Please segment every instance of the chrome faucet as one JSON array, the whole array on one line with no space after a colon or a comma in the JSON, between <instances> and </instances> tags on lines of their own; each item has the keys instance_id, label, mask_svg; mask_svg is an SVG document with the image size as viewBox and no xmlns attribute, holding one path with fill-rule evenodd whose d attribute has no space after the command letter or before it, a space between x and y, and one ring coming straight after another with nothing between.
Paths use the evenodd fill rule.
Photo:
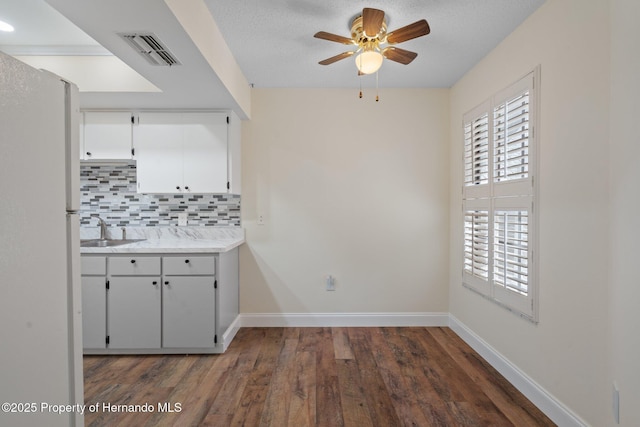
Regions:
<instances>
[{"instance_id":1,"label":"chrome faucet","mask_svg":"<svg viewBox=\"0 0 640 427\"><path fill-rule=\"evenodd\" d=\"M100 217L98 216L95 217L98 219L98 223L100 227L100 240L106 240L106 236L107 226L106 222Z\"/></svg>"}]
</instances>

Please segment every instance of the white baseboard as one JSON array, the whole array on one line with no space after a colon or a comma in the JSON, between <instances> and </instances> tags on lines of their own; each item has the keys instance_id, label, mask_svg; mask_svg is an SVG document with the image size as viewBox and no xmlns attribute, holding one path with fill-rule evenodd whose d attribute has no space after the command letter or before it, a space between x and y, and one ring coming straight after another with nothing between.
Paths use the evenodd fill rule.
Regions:
<instances>
[{"instance_id":1,"label":"white baseboard","mask_svg":"<svg viewBox=\"0 0 640 427\"><path fill-rule=\"evenodd\" d=\"M226 350L241 327L241 315L238 315L224 333L223 332L222 341L223 351L227 351Z\"/></svg>"},{"instance_id":2,"label":"white baseboard","mask_svg":"<svg viewBox=\"0 0 640 427\"><path fill-rule=\"evenodd\" d=\"M525 374L525 373L503 356L465 325L452 315L449 314L449 327L491 365L532 402L555 423L560 426L575 427L585 427L589 425L566 407L551 394Z\"/></svg>"},{"instance_id":3,"label":"white baseboard","mask_svg":"<svg viewBox=\"0 0 640 427\"><path fill-rule=\"evenodd\" d=\"M376 327L427 326L449 326L449 313L281 313L240 313L242 327Z\"/></svg>"}]
</instances>

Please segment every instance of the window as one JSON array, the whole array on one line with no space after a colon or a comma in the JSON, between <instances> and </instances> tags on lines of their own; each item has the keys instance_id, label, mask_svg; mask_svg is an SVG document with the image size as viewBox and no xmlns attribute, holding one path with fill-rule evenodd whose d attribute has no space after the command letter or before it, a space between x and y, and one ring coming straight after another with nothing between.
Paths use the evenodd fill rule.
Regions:
<instances>
[{"instance_id":1,"label":"window","mask_svg":"<svg viewBox=\"0 0 640 427\"><path fill-rule=\"evenodd\" d=\"M464 223L464 251L463 284L492 300L529 319L537 321L537 312L535 262L536 229L535 198L536 145L535 141L536 105L540 69L538 68L522 79L464 115L463 123L464 145L464 169L462 198Z\"/></svg>"}]
</instances>

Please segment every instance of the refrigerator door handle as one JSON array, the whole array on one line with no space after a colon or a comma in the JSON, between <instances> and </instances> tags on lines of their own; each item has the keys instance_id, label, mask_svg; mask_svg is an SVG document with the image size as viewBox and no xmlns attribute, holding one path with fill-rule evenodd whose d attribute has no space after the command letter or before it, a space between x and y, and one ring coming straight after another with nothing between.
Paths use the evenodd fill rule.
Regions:
<instances>
[{"instance_id":1,"label":"refrigerator door handle","mask_svg":"<svg viewBox=\"0 0 640 427\"><path fill-rule=\"evenodd\" d=\"M69 381L70 401L75 403L84 404L84 399L83 357L82 318L81 274L80 267L81 262L80 255L80 221L79 214L66 214L67 228L67 293L68 307L69 353L69 370L70 376ZM80 414L76 413L72 415L76 426L84 426L84 417Z\"/></svg>"},{"instance_id":2,"label":"refrigerator door handle","mask_svg":"<svg viewBox=\"0 0 640 427\"><path fill-rule=\"evenodd\" d=\"M64 81L65 87L65 107L66 111L65 124L66 138L65 151L67 192L66 199L66 208L68 212L77 212L80 208L80 165L79 152L80 116L78 87L74 84Z\"/></svg>"}]
</instances>

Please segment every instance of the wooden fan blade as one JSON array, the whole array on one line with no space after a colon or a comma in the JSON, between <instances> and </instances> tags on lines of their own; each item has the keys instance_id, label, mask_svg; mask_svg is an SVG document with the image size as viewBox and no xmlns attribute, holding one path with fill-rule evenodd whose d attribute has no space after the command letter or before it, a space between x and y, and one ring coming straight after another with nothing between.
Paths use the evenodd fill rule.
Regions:
<instances>
[{"instance_id":1,"label":"wooden fan blade","mask_svg":"<svg viewBox=\"0 0 640 427\"><path fill-rule=\"evenodd\" d=\"M423 19L414 23L401 28L396 30L392 32L387 35L387 42L391 44L399 43L429 34L430 28L426 20Z\"/></svg>"},{"instance_id":2,"label":"wooden fan blade","mask_svg":"<svg viewBox=\"0 0 640 427\"><path fill-rule=\"evenodd\" d=\"M370 8L364 8L362 15L362 23L364 32L366 36L371 37L375 37L381 30L385 14L384 11L376 9Z\"/></svg>"},{"instance_id":3,"label":"wooden fan blade","mask_svg":"<svg viewBox=\"0 0 640 427\"><path fill-rule=\"evenodd\" d=\"M324 65L328 65L338 61L346 58L351 56L356 52L350 51L346 52L344 52L319 62L319 64Z\"/></svg>"},{"instance_id":4,"label":"wooden fan blade","mask_svg":"<svg viewBox=\"0 0 640 427\"><path fill-rule=\"evenodd\" d=\"M406 65L410 63L417 57L417 53L395 47L389 46L382 50L382 55L386 58L393 61Z\"/></svg>"},{"instance_id":5,"label":"wooden fan blade","mask_svg":"<svg viewBox=\"0 0 640 427\"><path fill-rule=\"evenodd\" d=\"M355 44L353 40L349 38L322 31L315 33L314 37L317 38L326 40L340 43L348 45Z\"/></svg>"}]
</instances>

